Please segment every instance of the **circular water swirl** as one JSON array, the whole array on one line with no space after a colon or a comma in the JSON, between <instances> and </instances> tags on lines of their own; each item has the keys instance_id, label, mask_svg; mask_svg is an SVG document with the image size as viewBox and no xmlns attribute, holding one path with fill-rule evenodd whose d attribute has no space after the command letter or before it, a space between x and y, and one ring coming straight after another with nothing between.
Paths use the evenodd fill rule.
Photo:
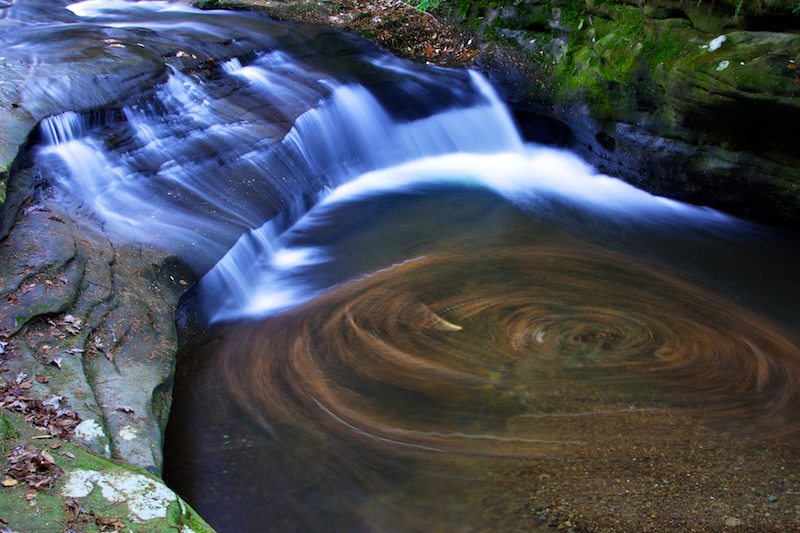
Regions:
<instances>
[{"instance_id":1,"label":"circular water swirl","mask_svg":"<svg viewBox=\"0 0 800 533\"><path fill-rule=\"evenodd\" d=\"M551 445L580 443L580 435L569 437L508 431L507 422L518 415L537 415L524 399L539 392L553 378L585 381L587 388L609 383L639 383L641 389L665 390L667 403L733 416L771 435L796 435L800 367L800 350L795 340L766 319L714 293L628 256L589 248L524 247L432 255L385 269L335 288L283 316L238 326L227 332L218 361L227 388L251 416L280 439L301 434L302 440L341 444L343 449L392 450L498 453L497 443L512 442L528 447L526 454Z\"/></svg>"}]
</instances>

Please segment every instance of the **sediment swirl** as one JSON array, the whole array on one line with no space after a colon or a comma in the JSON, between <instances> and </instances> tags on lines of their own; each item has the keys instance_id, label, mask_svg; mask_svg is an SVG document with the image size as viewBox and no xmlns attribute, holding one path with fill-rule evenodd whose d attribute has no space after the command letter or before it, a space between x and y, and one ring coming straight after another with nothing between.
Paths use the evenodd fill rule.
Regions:
<instances>
[{"instance_id":1,"label":"sediment swirl","mask_svg":"<svg viewBox=\"0 0 800 533\"><path fill-rule=\"evenodd\" d=\"M258 423L280 440L337 444L357 455L365 449L416 453L449 452L502 454L504 442L531 454L553 446L579 445L582 437L510 432L507 422L517 416L542 416L525 401L554 379L584 380L587 387L633 381L662 392L667 404L737 418L764 434L790 436L798 434L797 411L800 404L800 351L796 340L768 320L712 292L635 259L612 252L566 247L516 248L428 256L387 268L339 286L285 315L229 328L219 354L220 373L229 391Z\"/></svg>"}]
</instances>

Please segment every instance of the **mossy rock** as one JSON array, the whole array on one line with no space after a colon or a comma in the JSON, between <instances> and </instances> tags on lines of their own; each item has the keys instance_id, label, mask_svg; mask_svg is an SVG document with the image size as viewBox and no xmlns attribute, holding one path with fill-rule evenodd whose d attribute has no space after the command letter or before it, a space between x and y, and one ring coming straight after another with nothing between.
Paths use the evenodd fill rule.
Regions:
<instances>
[{"instance_id":1,"label":"mossy rock","mask_svg":"<svg viewBox=\"0 0 800 533\"><path fill-rule=\"evenodd\" d=\"M718 49L704 48L678 61L665 80L667 100L674 112L677 124L691 134L684 137L689 140L722 146L727 149L781 154L785 157L796 158L796 139L800 137L800 80L796 68L800 60L800 36L776 33L733 32L717 38Z\"/></svg>"},{"instance_id":2,"label":"mossy rock","mask_svg":"<svg viewBox=\"0 0 800 533\"><path fill-rule=\"evenodd\" d=\"M22 533L62 533L67 529L91 532L111 530L156 533L213 533L213 529L159 479L140 469L93 455L75 445L42 435L16 414L5 411L0 415L0 426L4 453L8 457L19 447L45 452L62 471L52 488L44 490L33 489L24 481L6 475L0 493L0 514L10 530Z\"/></svg>"}]
</instances>

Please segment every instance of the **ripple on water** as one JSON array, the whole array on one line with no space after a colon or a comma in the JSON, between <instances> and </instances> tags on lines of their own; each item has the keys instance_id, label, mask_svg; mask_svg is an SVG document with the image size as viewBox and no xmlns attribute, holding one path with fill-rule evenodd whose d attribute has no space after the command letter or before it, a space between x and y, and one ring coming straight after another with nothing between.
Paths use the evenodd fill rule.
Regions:
<instances>
[{"instance_id":1,"label":"ripple on water","mask_svg":"<svg viewBox=\"0 0 800 533\"><path fill-rule=\"evenodd\" d=\"M536 398L562 380L583 380L590 386L602 386L679 406L688 406L739 418L772 435L795 435L800 351L791 338L764 319L712 293L634 259L606 251L552 247L496 249L487 254L475 253L433 255L389 269L336 288L282 317L233 327L220 349L219 364L226 385L238 402L278 436L286 430L360 443L374 450L482 453L503 454L503 443L513 442L517 454L523 443L533 455L537 447L580 442L582 436L508 432L508 419L536 414Z\"/></svg>"},{"instance_id":2,"label":"ripple on water","mask_svg":"<svg viewBox=\"0 0 800 533\"><path fill-rule=\"evenodd\" d=\"M594 467L587 462L623 449L656 443L663 430L663 452L675 454L696 431L676 417L677 408L751 435L796 437L800 351L795 340L770 321L708 290L642 260L580 244L548 244L433 253L355 278L284 314L257 321L240 321L219 326L205 343L206 357L191 357L191 365L208 356L201 379L183 394L176 388L176 412L188 394L184 457L168 459L170 482L221 531L258 530L259 525L277 519L284 531L464 531L484 521L498 530L512 530L527 519L515 511L486 515L494 500L505 510L517 504L508 491L528 491L538 481L502 482L562 461ZM181 461L205 465L187 481ZM235 508L260 510L246 524Z\"/></svg>"}]
</instances>

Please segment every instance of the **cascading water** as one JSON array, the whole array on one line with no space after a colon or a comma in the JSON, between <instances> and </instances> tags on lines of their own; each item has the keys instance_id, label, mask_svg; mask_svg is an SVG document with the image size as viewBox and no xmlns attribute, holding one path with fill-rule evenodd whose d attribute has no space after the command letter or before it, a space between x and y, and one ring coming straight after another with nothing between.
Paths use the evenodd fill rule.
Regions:
<instances>
[{"instance_id":1,"label":"cascading water","mask_svg":"<svg viewBox=\"0 0 800 533\"><path fill-rule=\"evenodd\" d=\"M569 153L522 142L507 109L481 75L409 64L350 40L352 69L339 72L343 61L318 57L324 42L252 15L199 10L169 3L95 1L69 6L74 19L111 49L167 58L154 86L103 112L69 112L44 119L38 160L66 196L101 218L108 232L174 253L204 275L187 306L199 304L205 314L201 332L187 331L176 380L174 408L167 434L165 478L220 531L509 531L537 526L527 505L541 479L530 474L546 462L572 461L588 474L608 442L630 453L646 444L652 456L670 454L671 432L679 413L699 415L740 435L763 434L797 439L800 396L799 290L795 270L800 254L798 238L709 210L655 197L597 172ZM43 110L59 88L39 86Z\"/></svg>"}]
</instances>

